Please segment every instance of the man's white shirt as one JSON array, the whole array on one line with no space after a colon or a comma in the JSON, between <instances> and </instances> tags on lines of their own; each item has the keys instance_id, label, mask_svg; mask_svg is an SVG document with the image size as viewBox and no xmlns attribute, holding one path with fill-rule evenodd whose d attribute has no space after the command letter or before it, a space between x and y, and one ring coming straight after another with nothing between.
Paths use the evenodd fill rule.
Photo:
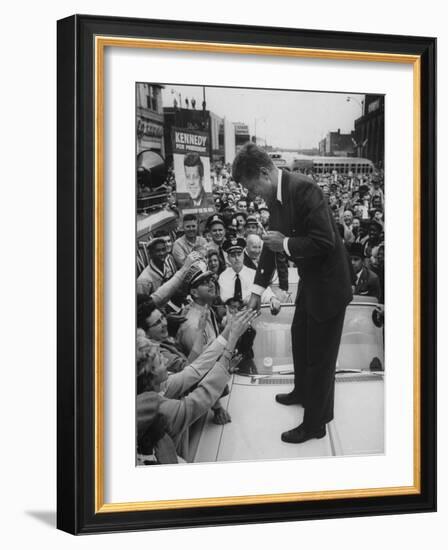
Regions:
<instances>
[{"instance_id":1,"label":"man's white shirt","mask_svg":"<svg viewBox=\"0 0 448 550\"><path fill-rule=\"evenodd\" d=\"M234 296L236 273L232 267L229 267L221 273L218 280L220 288L220 296L223 302L225 302ZM241 283L242 297L244 302L248 301L252 292L254 278L255 278L256 271L246 266L244 266L238 274L240 278ZM275 296L270 287L263 289L261 286L262 290L260 294L262 299L262 303L270 303L271 298Z\"/></svg>"}]
</instances>

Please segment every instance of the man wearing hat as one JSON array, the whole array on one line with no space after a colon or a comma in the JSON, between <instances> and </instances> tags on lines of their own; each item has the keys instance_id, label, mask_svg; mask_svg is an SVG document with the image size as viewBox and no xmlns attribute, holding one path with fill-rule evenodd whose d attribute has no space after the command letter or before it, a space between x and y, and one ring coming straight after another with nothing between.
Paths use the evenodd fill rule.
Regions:
<instances>
[{"instance_id":1,"label":"man wearing hat","mask_svg":"<svg viewBox=\"0 0 448 550\"><path fill-rule=\"evenodd\" d=\"M188 283L190 296L192 300L191 304L187 305L183 312L185 320L179 328L176 339L182 350L188 356L191 352L196 340L201 317L204 317L205 323L203 330L203 339L204 349L218 336L219 332L218 324L211 306L213 303L216 295L214 279L214 275L211 271L198 269L192 272L192 275Z\"/></svg>"},{"instance_id":2,"label":"man wearing hat","mask_svg":"<svg viewBox=\"0 0 448 550\"><path fill-rule=\"evenodd\" d=\"M160 286L173 277L177 270L176 266L172 257L168 255L167 245L164 237L158 237L149 242L147 248L150 256L150 260L148 265L142 272L137 279L137 294L145 294L149 295L156 291Z\"/></svg>"},{"instance_id":3,"label":"man wearing hat","mask_svg":"<svg viewBox=\"0 0 448 550\"><path fill-rule=\"evenodd\" d=\"M212 238L212 242L208 246L209 248L213 248L217 250L219 257L220 266L219 273L221 273L226 267L226 258L222 246L224 242L226 235L225 225L223 220L221 216L214 214L208 218L207 223L207 228Z\"/></svg>"},{"instance_id":4,"label":"man wearing hat","mask_svg":"<svg viewBox=\"0 0 448 550\"><path fill-rule=\"evenodd\" d=\"M262 296L270 282L275 268L275 252L285 252L298 268L300 281L291 333L294 368L294 388L291 393L276 395L276 401L283 405L299 404L304 408L303 420L300 425L283 433L280 438L285 442L299 444L314 438L323 438L326 434L326 424L334 418L335 371L346 309L352 298L352 291L349 259L327 202L319 186L311 179L302 175L280 170L275 166L267 153L251 142L242 147L233 163L233 178L248 189L250 196L262 196L270 210L270 229L266 235L262 235L264 245L248 306L255 309L260 307Z\"/></svg>"},{"instance_id":5,"label":"man wearing hat","mask_svg":"<svg viewBox=\"0 0 448 550\"><path fill-rule=\"evenodd\" d=\"M250 235L259 235L261 231L260 230L260 223L258 220L257 216L253 214L252 214L248 216L247 215L245 230L245 234L246 238Z\"/></svg>"},{"instance_id":6,"label":"man wearing hat","mask_svg":"<svg viewBox=\"0 0 448 550\"><path fill-rule=\"evenodd\" d=\"M250 294L256 272L256 270L248 267L244 264L244 249L246 245L246 241L241 238L233 238L226 240L223 246L227 253L230 266L219 276L220 297L224 303L229 304L232 300L236 303L243 304L247 304ZM257 373L257 369L254 363L253 342L257 333L251 327L241 338L238 347L238 351L242 354L242 358L238 371L253 374ZM270 304L272 314L276 315L280 310L281 306L280 302L269 287L268 287L262 296L262 303ZM256 235L252 235L248 238L260 238Z\"/></svg>"},{"instance_id":7,"label":"man wearing hat","mask_svg":"<svg viewBox=\"0 0 448 550\"><path fill-rule=\"evenodd\" d=\"M247 242L241 238L233 238L225 241L223 248L226 251L230 265L219 277L220 297L224 303L231 298L235 298L246 304L250 297L256 271L244 265L244 256L243 252ZM270 304L272 313L277 314L280 310L280 303L275 296L271 289L267 286L261 297L261 303Z\"/></svg>"},{"instance_id":8,"label":"man wearing hat","mask_svg":"<svg viewBox=\"0 0 448 550\"><path fill-rule=\"evenodd\" d=\"M354 294L373 297L379 299L380 293L380 288L378 276L372 271L364 265L364 254L363 245L359 243L353 243L350 247L350 256L354 272Z\"/></svg>"},{"instance_id":9,"label":"man wearing hat","mask_svg":"<svg viewBox=\"0 0 448 550\"><path fill-rule=\"evenodd\" d=\"M189 290L192 301L183 311L185 320L181 325L177 333L176 341L183 352L186 356L190 356L198 337L198 333L201 332L203 340L203 349L206 349L219 335L219 327L213 310L211 306L216 296L216 289L214 275L211 271L198 269L193 273L189 283ZM212 408L214 415L213 421L217 424L224 424L231 421L230 415L221 405L218 401Z\"/></svg>"}]
</instances>

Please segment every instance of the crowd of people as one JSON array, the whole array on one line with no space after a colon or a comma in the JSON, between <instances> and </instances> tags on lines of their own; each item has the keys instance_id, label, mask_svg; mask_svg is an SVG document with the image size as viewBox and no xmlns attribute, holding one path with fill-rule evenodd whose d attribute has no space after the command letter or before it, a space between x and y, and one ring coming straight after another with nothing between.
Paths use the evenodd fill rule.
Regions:
<instances>
[{"instance_id":1,"label":"crowd of people","mask_svg":"<svg viewBox=\"0 0 448 550\"><path fill-rule=\"evenodd\" d=\"M269 209L260 197L250 198L246 190L231 178L231 166L218 163L213 166L213 196L215 213L203 220L193 214L180 215L177 232L157 231L147 245L149 263L137 276L137 454L139 464L172 463L192 460L189 442L190 427L205 414L211 414L215 423L224 424L232 420L219 400L228 392L227 383L232 372L256 373L253 350L256 329L251 325L258 313L246 308L263 245L262 235L269 230ZM384 300L384 183L382 171L363 176L306 173L320 186L327 201L351 260L353 294L376 298L381 304ZM275 284L265 289L262 299L274 315L280 311L281 303L289 298L289 261L286 253L278 252L275 256L277 272ZM171 194L167 208L176 209L175 182L171 175L169 183Z\"/></svg>"}]
</instances>

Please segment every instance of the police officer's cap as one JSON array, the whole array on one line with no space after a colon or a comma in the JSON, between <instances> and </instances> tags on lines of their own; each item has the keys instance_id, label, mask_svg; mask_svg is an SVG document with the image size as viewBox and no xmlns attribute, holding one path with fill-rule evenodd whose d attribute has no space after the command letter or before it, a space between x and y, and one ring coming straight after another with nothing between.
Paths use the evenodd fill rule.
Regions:
<instances>
[{"instance_id":1,"label":"police officer's cap","mask_svg":"<svg viewBox=\"0 0 448 550\"><path fill-rule=\"evenodd\" d=\"M209 229L214 225L218 223L225 227L224 221L223 220L219 215L215 214L214 214L207 219L207 228Z\"/></svg>"},{"instance_id":2,"label":"police officer's cap","mask_svg":"<svg viewBox=\"0 0 448 550\"><path fill-rule=\"evenodd\" d=\"M223 250L228 253L235 252L242 252L246 245L246 240L240 237L238 238L234 238L228 239L224 242L223 246Z\"/></svg>"},{"instance_id":3,"label":"police officer's cap","mask_svg":"<svg viewBox=\"0 0 448 550\"><path fill-rule=\"evenodd\" d=\"M214 276L213 272L207 270L205 271L198 269L196 270L195 270L191 273L191 277L188 283L189 290L196 288L200 284L213 277Z\"/></svg>"},{"instance_id":4,"label":"police officer's cap","mask_svg":"<svg viewBox=\"0 0 448 550\"><path fill-rule=\"evenodd\" d=\"M258 227L258 220L256 216L254 215L248 215L246 221L246 225L253 224L257 225Z\"/></svg>"}]
</instances>

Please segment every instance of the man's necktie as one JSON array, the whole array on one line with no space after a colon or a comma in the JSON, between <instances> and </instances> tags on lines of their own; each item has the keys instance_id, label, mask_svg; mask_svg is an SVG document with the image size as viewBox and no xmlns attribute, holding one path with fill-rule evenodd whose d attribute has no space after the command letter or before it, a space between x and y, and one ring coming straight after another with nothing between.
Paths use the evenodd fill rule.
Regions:
<instances>
[{"instance_id":1,"label":"man's necktie","mask_svg":"<svg viewBox=\"0 0 448 550\"><path fill-rule=\"evenodd\" d=\"M235 278L234 295L234 299L241 301L242 301L242 290L241 281L238 273L237 275L236 273Z\"/></svg>"},{"instance_id":2,"label":"man's necktie","mask_svg":"<svg viewBox=\"0 0 448 550\"><path fill-rule=\"evenodd\" d=\"M209 311L209 316L211 324L213 327L215 333L215 337L217 337L219 334L219 329L217 321L215 315L214 311L210 308Z\"/></svg>"}]
</instances>

